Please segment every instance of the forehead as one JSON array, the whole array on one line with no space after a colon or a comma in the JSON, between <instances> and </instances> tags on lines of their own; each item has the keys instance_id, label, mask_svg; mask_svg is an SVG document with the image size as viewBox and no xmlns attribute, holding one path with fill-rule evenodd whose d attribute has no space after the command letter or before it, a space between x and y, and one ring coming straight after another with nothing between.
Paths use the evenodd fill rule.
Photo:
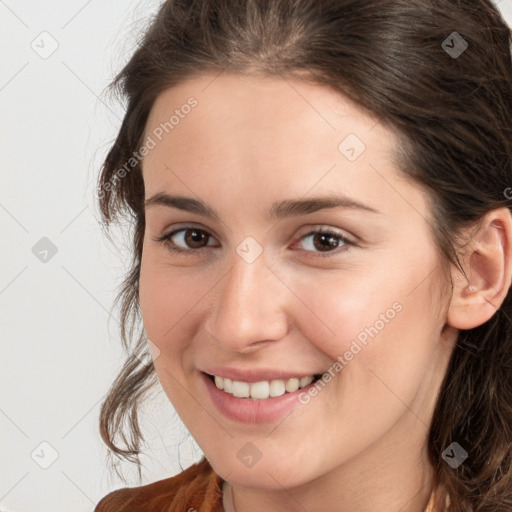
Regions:
<instances>
[{"instance_id":1,"label":"forehead","mask_svg":"<svg viewBox=\"0 0 512 512\"><path fill-rule=\"evenodd\" d=\"M190 187L197 196L205 191L206 182L221 187L271 196L286 191L286 196L301 196L314 188L314 193L343 188L344 193L368 197L384 207L392 208L398 197L390 183L401 182L404 187L410 186L397 171L392 155L397 143L395 134L345 96L325 86L288 78L259 78L227 74L206 74L194 77L164 91L156 100L146 125L145 136L154 138L155 146L144 159L143 170L147 196L165 189L177 189L190 195ZM420 191L408 190L418 195L415 202L421 202Z\"/></svg>"},{"instance_id":2,"label":"forehead","mask_svg":"<svg viewBox=\"0 0 512 512\"><path fill-rule=\"evenodd\" d=\"M361 138L377 124L377 120L366 113L346 96L324 85L308 83L297 79L269 77L259 78L241 75L225 74L217 75L205 74L196 76L166 90L157 97L147 123L147 133L168 122L176 110L180 120L174 118L172 130L167 131L176 139L184 138L187 126L193 124L194 132L206 142L213 139L217 143L228 133L233 137L241 139L257 135L260 143L274 141L276 132L282 135L277 142L280 146L298 139L315 141L327 138L326 143L335 142L345 131L350 130ZM380 131L381 147L387 142L393 144L393 133ZM192 97L197 103L193 109L187 109ZM194 119L185 123L187 116Z\"/></svg>"}]
</instances>

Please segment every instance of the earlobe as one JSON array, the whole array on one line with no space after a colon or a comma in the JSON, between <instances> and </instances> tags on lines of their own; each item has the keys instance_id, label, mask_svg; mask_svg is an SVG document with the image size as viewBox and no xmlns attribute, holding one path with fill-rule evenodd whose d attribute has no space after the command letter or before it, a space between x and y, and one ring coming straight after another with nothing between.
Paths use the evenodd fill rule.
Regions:
<instances>
[{"instance_id":1,"label":"earlobe","mask_svg":"<svg viewBox=\"0 0 512 512\"><path fill-rule=\"evenodd\" d=\"M512 281L512 217L510 211L506 208L501 208L490 211L484 218L476 233L472 233L473 228L462 235L471 237L465 248L463 256L463 264L468 279L456 267L452 268L452 278L454 285L446 322L453 327L462 330L472 329L484 323L491 318L500 307L509 291Z\"/></svg>"}]
</instances>

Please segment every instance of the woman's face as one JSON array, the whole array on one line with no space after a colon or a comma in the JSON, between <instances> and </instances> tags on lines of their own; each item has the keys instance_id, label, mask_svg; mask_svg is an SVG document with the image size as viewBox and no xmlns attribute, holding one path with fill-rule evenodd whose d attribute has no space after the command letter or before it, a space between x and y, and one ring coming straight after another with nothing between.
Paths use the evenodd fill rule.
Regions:
<instances>
[{"instance_id":1,"label":"woman's face","mask_svg":"<svg viewBox=\"0 0 512 512\"><path fill-rule=\"evenodd\" d=\"M376 468L415 461L424 448L437 391L445 373L452 345L443 330L447 301L443 300L444 280L429 224L430 214L425 193L399 175L391 156L397 142L394 134L342 96L325 87L296 80L211 74L193 78L159 95L146 126L143 171L146 201L146 224L140 278L140 306L158 377L175 409L218 473L236 485L266 489L296 486L343 468ZM167 242L156 240L175 231ZM317 382L307 378L323 375Z\"/></svg>"}]
</instances>

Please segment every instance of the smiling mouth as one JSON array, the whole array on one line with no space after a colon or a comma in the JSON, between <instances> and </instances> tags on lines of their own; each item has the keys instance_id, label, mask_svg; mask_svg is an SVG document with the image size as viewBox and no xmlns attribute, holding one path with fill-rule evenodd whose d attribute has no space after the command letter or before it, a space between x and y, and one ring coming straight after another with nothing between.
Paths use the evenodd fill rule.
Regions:
<instances>
[{"instance_id":1,"label":"smiling mouth","mask_svg":"<svg viewBox=\"0 0 512 512\"><path fill-rule=\"evenodd\" d=\"M307 386L321 378L321 374L302 377L296 377L283 380L279 379L255 382L248 382L238 381L208 374L205 374L215 385L218 389L223 391L228 394L238 398L243 398L255 400L264 400L277 397L294 392Z\"/></svg>"}]
</instances>

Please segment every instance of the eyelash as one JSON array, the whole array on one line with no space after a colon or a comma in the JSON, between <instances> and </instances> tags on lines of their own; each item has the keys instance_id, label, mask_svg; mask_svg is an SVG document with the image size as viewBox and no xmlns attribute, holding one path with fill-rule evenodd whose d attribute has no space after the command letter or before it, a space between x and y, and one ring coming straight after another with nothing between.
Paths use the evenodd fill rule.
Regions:
<instances>
[{"instance_id":1,"label":"eyelash","mask_svg":"<svg viewBox=\"0 0 512 512\"><path fill-rule=\"evenodd\" d=\"M206 233L208 237L212 237L206 230L192 226L186 226L175 230L174 230L157 238L153 238L154 241L162 243L172 252L180 254L195 253L201 253L209 247L207 246L196 249L183 249L178 247L171 239L174 235L182 231L195 230ZM332 257L342 252L345 252L350 246L354 246L357 244L344 236L332 230L324 229L317 229L309 232L299 238L299 241L312 235L320 233L330 235L337 239L345 245L335 248L339 250L327 251L324 253L317 251L304 251L316 253L318 257Z\"/></svg>"}]
</instances>

